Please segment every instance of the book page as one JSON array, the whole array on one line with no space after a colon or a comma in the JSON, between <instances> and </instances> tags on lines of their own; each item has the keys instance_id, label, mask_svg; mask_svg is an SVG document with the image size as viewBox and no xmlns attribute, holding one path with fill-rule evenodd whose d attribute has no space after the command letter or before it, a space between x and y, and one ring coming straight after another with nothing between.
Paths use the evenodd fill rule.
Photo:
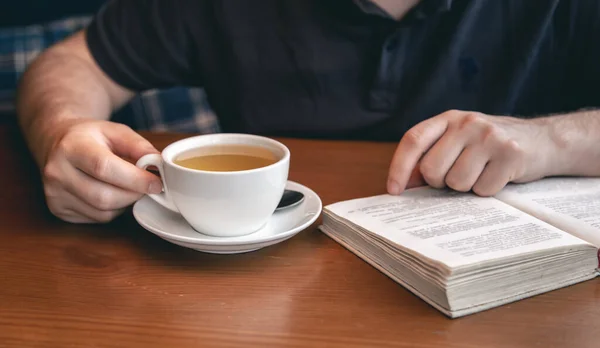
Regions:
<instances>
[{"instance_id":1,"label":"book page","mask_svg":"<svg viewBox=\"0 0 600 348\"><path fill-rule=\"evenodd\" d=\"M548 178L538 181L525 184L512 184L505 187L495 198L501 200L557 227L587 241L600 248L600 178Z\"/></svg>"},{"instance_id":2,"label":"book page","mask_svg":"<svg viewBox=\"0 0 600 348\"><path fill-rule=\"evenodd\" d=\"M342 202L326 206L327 210L384 238L397 245L411 249L429 258L443 263L452 268L541 250L567 246L587 244L583 241L500 201L493 198L484 198L473 195L423 187L409 190L398 196L384 195Z\"/></svg>"}]
</instances>

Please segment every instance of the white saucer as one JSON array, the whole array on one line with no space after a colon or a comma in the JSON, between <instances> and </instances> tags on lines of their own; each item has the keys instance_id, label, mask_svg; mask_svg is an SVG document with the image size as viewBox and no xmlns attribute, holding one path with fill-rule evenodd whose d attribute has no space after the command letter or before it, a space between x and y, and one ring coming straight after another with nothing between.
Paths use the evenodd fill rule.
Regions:
<instances>
[{"instance_id":1,"label":"white saucer","mask_svg":"<svg viewBox=\"0 0 600 348\"><path fill-rule=\"evenodd\" d=\"M275 213L265 227L249 235L237 237L215 237L202 234L193 229L180 215L163 207L147 196L145 196L133 205L133 214L138 223L147 230L172 243L185 247L208 253L231 254L254 251L287 240L311 225L320 215L322 208L322 202L316 193L307 187L289 180L285 188L302 192L306 198L301 204Z\"/></svg>"}]
</instances>

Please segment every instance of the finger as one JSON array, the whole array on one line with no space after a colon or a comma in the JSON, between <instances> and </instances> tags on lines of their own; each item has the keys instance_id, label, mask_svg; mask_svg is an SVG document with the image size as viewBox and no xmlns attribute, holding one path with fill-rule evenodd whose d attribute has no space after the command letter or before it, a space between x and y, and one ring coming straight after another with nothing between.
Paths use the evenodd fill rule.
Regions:
<instances>
[{"instance_id":1,"label":"finger","mask_svg":"<svg viewBox=\"0 0 600 348\"><path fill-rule=\"evenodd\" d=\"M160 180L157 176L139 168L112 153L108 148L103 146L94 139L88 139L79 146L72 150L68 157L69 162L74 166L97 180L119 187L125 190L141 193L159 193L162 188Z\"/></svg>"},{"instance_id":2,"label":"finger","mask_svg":"<svg viewBox=\"0 0 600 348\"><path fill-rule=\"evenodd\" d=\"M448 129L444 135L429 149L421 161L420 167L420 171L425 181L432 187L441 188L445 187L445 179L448 172L454 163L460 156L468 140L468 136L461 131Z\"/></svg>"},{"instance_id":3,"label":"finger","mask_svg":"<svg viewBox=\"0 0 600 348\"><path fill-rule=\"evenodd\" d=\"M158 153L159 151L147 140L127 126L120 124L112 123L101 132L105 137L111 150L118 156L128 158L136 161L144 155L152 153Z\"/></svg>"},{"instance_id":4,"label":"finger","mask_svg":"<svg viewBox=\"0 0 600 348\"><path fill-rule=\"evenodd\" d=\"M58 209L51 209L54 215L65 221L72 223L83 223L87 224L94 223L107 223L123 213L125 209L120 209L109 211L103 211L91 206L74 195L66 191L64 191L61 196L61 202L62 208Z\"/></svg>"},{"instance_id":5,"label":"finger","mask_svg":"<svg viewBox=\"0 0 600 348\"><path fill-rule=\"evenodd\" d=\"M97 222L85 216L79 214L71 210L69 210L63 215L57 216L57 217L66 222L77 224L90 224L95 223Z\"/></svg>"},{"instance_id":6,"label":"finger","mask_svg":"<svg viewBox=\"0 0 600 348\"><path fill-rule=\"evenodd\" d=\"M418 124L408 131L402 138L393 156L388 175L387 187L389 194L400 194L406 187L412 172L424 153L442 136L446 130L448 125L448 121L446 117L434 117Z\"/></svg>"},{"instance_id":7,"label":"finger","mask_svg":"<svg viewBox=\"0 0 600 348\"><path fill-rule=\"evenodd\" d=\"M471 145L466 147L458 158L454 163L446 176L445 181L446 185L454 190L462 192L467 192L471 190L485 168L489 160L489 155L483 147Z\"/></svg>"},{"instance_id":8,"label":"finger","mask_svg":"<svg viewBox=\"0 0 600 348\"><path fill-rule=\"evenodd\" d=\"M64 221L77 224L88 224L107 223L113 220L117 217L121 215L126 209L122 209L120 210L112 211L108 212L104 211L86 212L80 212L72 210L68 210L66 214L62 216L58 216Z\"/></svg>"},{"instance_id":9,"label":"finger","mask_svg":"<svg viewBox=\"0 0 600 348\"><path fill-rule=\"evenodd\" d=\"M473 186L473 192L480 196L492 196L499 192L509 182L512 175L512 169L510 165L504 161L498 160L491 160L486 166L479 178Z\"/></svg>"},{"instance_id":10,"label":"finger","mask_svg":"<svg viewBox=\"0 0 600 348\"><path fill-rule=\"evenodd\" d=\"M144 195L133 191L129 191L95 179L83 172L72 167L64 170L65 174L69 179L62 183L66 191L95 209L102 211L110 211L118 209L122 209L130 205Z\"/></svg>"}]
</instances>

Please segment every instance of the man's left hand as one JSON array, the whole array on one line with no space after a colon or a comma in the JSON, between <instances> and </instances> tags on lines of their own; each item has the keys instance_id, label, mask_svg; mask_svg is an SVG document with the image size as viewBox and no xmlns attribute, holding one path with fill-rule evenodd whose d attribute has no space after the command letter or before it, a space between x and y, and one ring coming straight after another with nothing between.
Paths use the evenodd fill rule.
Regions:
<instances>
[{"instance_id":1,"label":"man's left hand","mask_svg":"<svg viewBox=\"0 0 600 348\"><path fill-rule=\"evenodd\" d=\"M555 146L552 141L546 123L535 119L527 120L510 117L494 116L473 112L452 110L423 121L412 128L402 138L393 157L388 178L387 187L389 194L399 194L407 188L427 184L436 188L448 187L454 190L464 192L472 191L481 196L490 196L496 194L509 182L526 182L536 180L548 175Z\"/></svg>"}]
</instances>

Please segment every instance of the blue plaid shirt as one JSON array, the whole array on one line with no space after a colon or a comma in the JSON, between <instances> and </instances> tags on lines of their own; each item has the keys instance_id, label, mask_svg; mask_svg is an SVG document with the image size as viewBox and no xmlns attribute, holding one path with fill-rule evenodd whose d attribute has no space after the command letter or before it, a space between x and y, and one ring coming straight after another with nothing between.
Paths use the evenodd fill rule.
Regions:
<instances>
[{"instance_id":1,"label":"blue plaid shirt","mask_svg":"<svg viewBox=\"0 0 600 348\"><path fill-rule=\"evenodd\" d=\"M204 90L196 88L187 88L179 87L166 90L153 90L145 92L136 97L127 105L112 116L112 120L126 124L137 130L188 132L203 134L219 132L219 126L215 115L208 104ZM92 18L86 17L73 17L44 24L0 29L0 117L15 117L15 107L14 103L16 86L19 78L29 64L45 49L86 26Z\"/></svg>"}]
</instances>

